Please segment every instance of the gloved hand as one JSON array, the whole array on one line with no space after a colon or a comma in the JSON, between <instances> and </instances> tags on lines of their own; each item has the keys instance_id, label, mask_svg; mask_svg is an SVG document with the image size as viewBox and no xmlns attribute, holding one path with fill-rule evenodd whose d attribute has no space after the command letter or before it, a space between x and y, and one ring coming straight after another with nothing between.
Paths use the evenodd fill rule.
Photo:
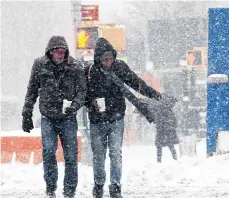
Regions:
<instances>
[{"instance_id":1,"label":"gloved hand","mask_svg":"<svg viewBox=\"0 0 229 198\"><path fill-rule=\"evenodd\" d=\"M30 133L30 129L31 131L34 127L33 124L32 117L28 116L23 116L22 124L22 128L24 132L26 132Z\"/></svg>"}]
</instances>

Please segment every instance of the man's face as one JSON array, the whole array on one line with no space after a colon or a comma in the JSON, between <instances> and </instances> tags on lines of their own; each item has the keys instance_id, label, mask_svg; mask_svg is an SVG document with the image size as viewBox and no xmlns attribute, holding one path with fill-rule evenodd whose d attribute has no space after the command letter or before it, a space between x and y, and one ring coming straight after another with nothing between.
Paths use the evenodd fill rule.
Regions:
<instances>
[{"instance_id":1,"label":"man's face","mask_svg":"<svg viewBox=\"0 0 229 198\"><path fill-rule=\"evenodd\" d=\"M108 67L108 68L111 67L112 63L114 62L114 58L112 52L106 52L101 56L100 60L103 66Z\"/></svg>"},{"instance_id":2,"label":"man's face","mask_svg":"<svg viewBox=\"0 0 229 198\"><path fill-rule=\"evenodd\" d=\"M52 58L52 59L54 62L54 63L58 65L59 64L63 63L66 53L66 50L62 48L56 48L58 49L54 49L51 54Z\"/></svg>"}]
</instances>

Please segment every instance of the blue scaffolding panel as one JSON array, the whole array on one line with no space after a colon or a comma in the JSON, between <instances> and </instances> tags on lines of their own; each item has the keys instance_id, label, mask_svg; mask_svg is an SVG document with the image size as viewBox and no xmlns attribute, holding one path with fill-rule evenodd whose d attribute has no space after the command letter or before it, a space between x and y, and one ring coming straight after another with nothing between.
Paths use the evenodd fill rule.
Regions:
<instances>
[{"instance_id":1,"label":"blue scaffolding panel","mask_svg":"<svg viewBox=\"0 0 229 198\"><path fill-rule=\"evenodd\" d=\"M223 74L229 76L229 8L215 8L209 9L209 13L208 46L208 76L215 74ZM207 90L207 153L211 155L216 152L217 142L217 135L218 131L229 131L229 86L228 82L226 83L208 83Z\"/></svg>"}]
</instances>

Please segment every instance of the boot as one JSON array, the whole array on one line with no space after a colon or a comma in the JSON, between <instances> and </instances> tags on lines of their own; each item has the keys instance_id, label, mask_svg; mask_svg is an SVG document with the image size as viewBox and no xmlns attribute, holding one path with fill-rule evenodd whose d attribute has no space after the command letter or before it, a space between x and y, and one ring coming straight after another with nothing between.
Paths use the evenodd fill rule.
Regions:
<instances>
[{"instance_id":1,"label":"boot","mask_svg":"<svg viewBox=\"0 0 229 198\"><path fill-rule=\"evenodd\" d=\"M57 187L55 186L47 186L46 189L46 198L56 198L55 191Z\"/></svg>"},{"instance_id":2,"label":"boot","mask_svg":"<svg viewBox=\"0 0 229 198\"><path fill-rule=\"evenodd\" d=\"M177 155L175 153L173 156L174 161L175 160L177 160Z\"/></svg>"},{"instance_id":3,"label":"boot","mask_svg":"<svg viewBox=\"0 0 229 198\"><path fill-rule=\"evenodd\" d=\"M95 184L93 188L93 193L92 191L93 195L93 198L103 198L103 185L101 185Z\"/></svg>"},{"instance_id":4,"label":"boot","mask_svg":"<svg viewBox=\"0 0 229 198\"><path fill-rule=\"evenodd\" d=\"M67 192L63 192L64 198L74 198L75 197L75 193L71 192L65 193Z\"/></svg>"},{"instance_id":5,"label":"boot","mask_svg":"<svg viewBox=\"0 0 229 198\"><path fill-rule=\"evenodd\" d=\"M113 184L109 186L110 198L123 198L121 195L121 186L116 184Z\"/></svg>"}]
</instances>

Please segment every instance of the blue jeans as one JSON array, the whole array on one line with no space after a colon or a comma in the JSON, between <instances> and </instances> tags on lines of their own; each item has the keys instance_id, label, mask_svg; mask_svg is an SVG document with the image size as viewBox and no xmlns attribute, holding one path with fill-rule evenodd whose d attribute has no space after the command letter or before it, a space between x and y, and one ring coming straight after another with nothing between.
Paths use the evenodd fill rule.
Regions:
<instances>
[{"instance_id":1,"label":"blue jeans","mask_svg":"<svg viewBox=\"0 0 229 198\"><path fill-rule=\"evenodd\" d=\"M58 145L58 137L59 135L62 146L64 155L65 165L64 188L64 194L69 195L74 195L75 193L78 181L78 171L77 158L78 154L77 133L77 122L75 117L70 118L65 120L52 120L42 115L41 122L41 130L43 149L43 154L42 152L43 157L44 179L46 183L47 187L56 187L58 178L58 169L56 157L56 153Z\"/></svg>"},{"instance_id":2,"label":"blue jeans","mask_svg":"<svg viewBox=\"0 0 229 198\"><path fill-rule=\"evenodd\" d=\"M110 167L110 183L112 184L116 184L120 185L120 183L122 172L122 148L124 129L124 119L122 119L111 123L106 123L90 124L91 147L92 148L93 156L93 162L94 180L96 184L103 185L105 184L106 177L105 166L105 162L107 149L107 145L109 147Z\"/></svg>"}]
</instances>

